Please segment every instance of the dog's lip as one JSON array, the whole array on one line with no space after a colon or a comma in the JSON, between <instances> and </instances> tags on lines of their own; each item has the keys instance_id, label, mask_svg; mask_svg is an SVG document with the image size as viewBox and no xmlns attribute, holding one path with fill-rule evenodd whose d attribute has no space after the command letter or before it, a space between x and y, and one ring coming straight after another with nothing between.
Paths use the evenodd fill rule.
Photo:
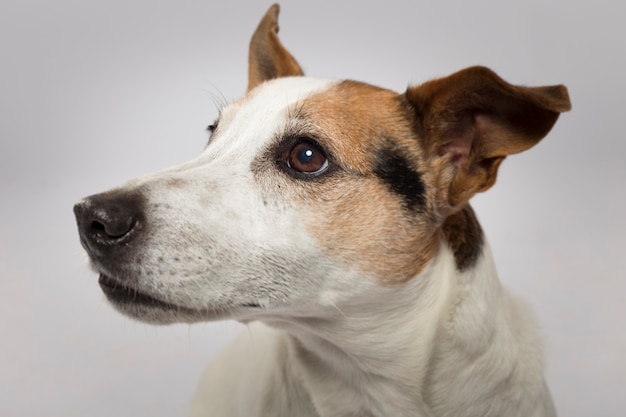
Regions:
<instances>
[{"instance_id":1,"label":"dog's lip","mask_svg":"<svg viewBox=\"0 0 626 417\"><path fill-rule=\"evenodd\" d=\"M110 301L121 304L137 304L146 305L151 307L170 308L179 308L178 306L165 302L132 287L130 287L104 274L100 274L99 279L99 284L102 290Z\"/></svg>"},{"instance_id":2,"label":"dog's lip","mask_svg":"<svg viewBox=\"0 0 626 417\"><path fill-rule=\"evenodd\" d=\"M167 309L175 309L179 311L185 310L194 312L194 308L185 307L170 303L164 301L137 289L126 285L115 279L107 275L100 273L99 280L99 285L109 301L119 304L129 304L142 305L154 308ZM239 308L254 309L261 308L260 304L253 303L240 304ZM214 308L210 310L219 311ZM232 309L232 306L227 309Z\"/></svg>"}]
</instances>

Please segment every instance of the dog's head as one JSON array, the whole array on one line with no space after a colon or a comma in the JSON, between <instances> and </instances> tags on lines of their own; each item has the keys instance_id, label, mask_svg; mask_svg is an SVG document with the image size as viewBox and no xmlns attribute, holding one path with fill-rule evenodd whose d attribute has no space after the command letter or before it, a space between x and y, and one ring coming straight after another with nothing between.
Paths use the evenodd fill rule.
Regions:
<instances>
[{"instance_id":1,"label":"dog's head","mask_svg":"<svg viewBox=\"0 0 626 417\"><path fill-rule=\"evenodd\" d=\"M493 186L499 165L506 156L529 149L548 133L562 111L570 109L566 88L562 86L530 88L510 85L486 68L475 67L409 89L402 94L352 81L337 81L305 77L298 63L277 39L277 6L272 6L257 28L250 46L249 86L245 97L223 108L212 127L210 143L199 157L183 165L131 181L121 187L82 200L75 207L81 239L108 299L122 312L142 320L161 323L206 320L229 317L247 319L268 314L313 314L382 286L398 286L416 278L436 255L442 240L453 248L459 269L469 268L480 253L481 234L467 203L472 195Z\"/></svg>"}]
</instances>

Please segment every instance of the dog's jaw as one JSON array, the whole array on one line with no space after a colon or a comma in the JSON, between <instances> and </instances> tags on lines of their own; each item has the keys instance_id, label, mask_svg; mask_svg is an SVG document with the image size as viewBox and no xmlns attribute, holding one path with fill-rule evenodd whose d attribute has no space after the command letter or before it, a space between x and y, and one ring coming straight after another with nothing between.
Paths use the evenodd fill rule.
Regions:
<instances>
[{"instance_id":1,"label":"dog's jaw","mask_svg":"<svg viewBox=\"0 0 626 417\"><path fill-rule=\"evenodd\" d=\"M107 299L119 312L147 323L156 324L192 323L202 321L213 321L231 317L238 314L243 316L247 311L255 307L246 305L215 307L208 307L204 309L190 308L172 303L161 299L162 295L151 295L134 288L126 286L118 281L100 273L99 284Z\"/></svg>"}]
</instances>

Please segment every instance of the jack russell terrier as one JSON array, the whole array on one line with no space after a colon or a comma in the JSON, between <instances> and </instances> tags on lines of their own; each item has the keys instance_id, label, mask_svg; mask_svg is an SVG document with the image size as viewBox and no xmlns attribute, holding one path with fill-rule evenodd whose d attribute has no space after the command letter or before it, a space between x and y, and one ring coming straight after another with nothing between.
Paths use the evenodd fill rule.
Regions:
<instances>
[{"instance_id":1,"label":"jack russell terrier","mask_svg":"<svg viewBox=\"0 0 626 417\"><path fill-rule=\"evenodd\" d=\"M305 77L298 63L278 40L278 5L273 5L261 21L250 43L248 90L243 98L221 109L218 119L209 128L211 139L200 156L185 164L131 181L118 188L83 199L74 207L81 239L106 298L121 312L140 321L160 324L234 319L249 324L248 330L209 365L200 382L190 415L229 417L392 417L413 416L452 417L545 417L557 415L544 380L540 338L528 309L505 291L499 282L487 241L468 202L472 196L493 186L501 161L538 143L550 131L560 113L571 109L565 86L525 87L510 85L486 67L474 67L412 87L402 94L358 82Z\"/></svg>"}]
</instances>

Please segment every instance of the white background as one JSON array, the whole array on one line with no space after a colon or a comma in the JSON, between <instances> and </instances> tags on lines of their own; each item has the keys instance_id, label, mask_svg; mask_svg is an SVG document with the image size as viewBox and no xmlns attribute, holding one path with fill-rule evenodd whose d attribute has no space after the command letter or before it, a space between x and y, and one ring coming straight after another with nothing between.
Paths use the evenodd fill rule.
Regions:
<instances>
[{"instance_id":1,"label":"white background","mask_svg":"<svg viewBox=\"0 0 626 417\"><path fill-rule=\"evenodd\" d=\"M190 159L202 150L206 140L205 128L218 115L214 101L237 99L245 90L248 39L270 3L258 2L191 0L151 1L3 0L0 7L0 416L172 416L185 414L197 377L212 354L241 330L239 325L228 323L153 327L124 318L106 304L79 245L72 212L72 204L83 196L104 190L126 179ZM561 417L626 416L626 354L625 213L626 39L623 4L617 1L418 1L318 1L306 3L284 0L281 17L281 38L310 75L358 79L401 91L408 85L476 64L488 65L510 82L533 85L565 83L569 88L574 110L562 116L552 133L538 147L504 162L496 187L473 202L492 244L502 281L534 307L546 338L547 376Z\"/></svg>"}]
</instances>

